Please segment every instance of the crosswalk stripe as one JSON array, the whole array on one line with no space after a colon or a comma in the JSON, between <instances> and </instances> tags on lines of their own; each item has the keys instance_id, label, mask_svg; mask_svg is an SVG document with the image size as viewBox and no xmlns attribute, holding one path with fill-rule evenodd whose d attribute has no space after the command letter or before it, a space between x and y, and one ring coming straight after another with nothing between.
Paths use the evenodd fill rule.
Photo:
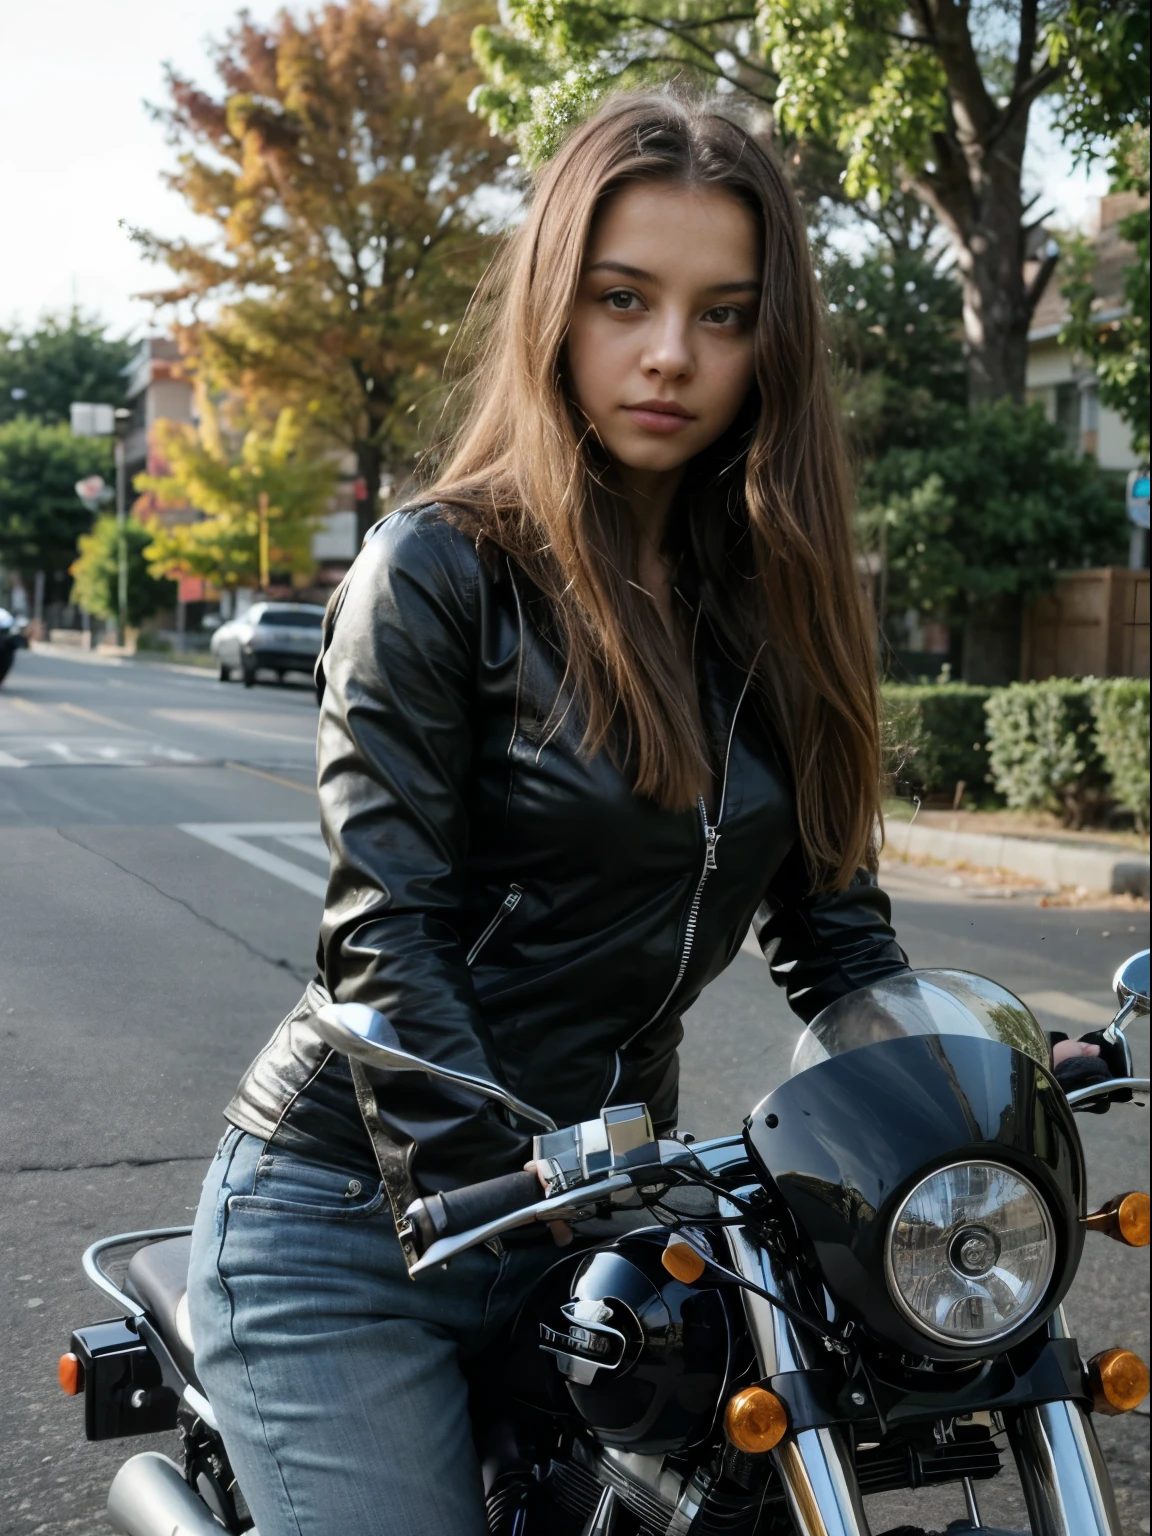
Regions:
<instances>
[{"instance_id":1,"label":"crosswalk stripe","mask_svg":"<svg viewBox=\"0 0 1152 1536\"><path fill-rule=\"evenodd\" d=\"M220 824L180 824L180 830L273 876L311 895L323 898L327 892L327 880L255 844L250 839L256 838L277 840L300 839L316 839L315 823L224 823Z\"/></svg>"},{"instance_id":2,"label":"crosswalk stripe","mask_svg":"<svg viewBox=\"0 0 1152 1536\"><path fill-rule=\"evenodd\" d=\"M24 768L29 766L26 761L0 749L0 767L17 768Z\"/></svg>"}]
</instances>

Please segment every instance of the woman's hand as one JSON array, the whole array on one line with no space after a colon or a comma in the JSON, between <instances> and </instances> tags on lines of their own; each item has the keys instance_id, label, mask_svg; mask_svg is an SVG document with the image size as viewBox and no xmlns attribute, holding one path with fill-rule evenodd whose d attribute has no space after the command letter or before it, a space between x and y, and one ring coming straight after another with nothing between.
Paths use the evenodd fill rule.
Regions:
<instances>
[{"instance_id":1,"label":"woman's hand","mask_svg":"<svg viewBox=\"0 0 1152 1536\"><path fill-rule=\"evenodd\" d=\"M1052 1062L1054 1068L1065 1061L1079 1057L1096 1057L1100 1055L1100 1049L1098 1045L1079 1040L1063 1040L1054 1045L1052 1052Z\"/></svg>"},{"instance_id":2,"label":"woman's hand","mask_svg":"<svg viewBox=\"0 0 1152 1536\"><path fill-rule=\"evenodd\" d=\"M567 1222L560 1220L547 1221L554 1243L558 1246L569 1246L573 1240L574 1236L572 1228ZM544 1165L535 1161L531 1161L524 1165L525 1171L535 1171L543 1188L547 1190L547 1178Z\"/></svg>"}]
</instances>

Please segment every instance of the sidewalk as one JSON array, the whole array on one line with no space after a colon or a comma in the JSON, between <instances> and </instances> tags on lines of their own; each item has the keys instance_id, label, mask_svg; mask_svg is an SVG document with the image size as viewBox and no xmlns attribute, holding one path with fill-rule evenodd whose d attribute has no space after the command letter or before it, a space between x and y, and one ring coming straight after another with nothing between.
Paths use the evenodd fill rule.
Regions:
<instances>
[{"instance_id":1,"label":"sidewalk","mask_svg":"<svg viewBox=\"0 0 1152 1536\"><path fill-rule=\"evenodd\" d=\"M1148 855L1108 843L1094 843L1087 839L1074 845L1068 837L1059 840L984 832L967 832L936 826L887 820L885 852L886 858L926 859L941 863L1002 871L1056 887L1082 887L1090 891L1147 898L1150 892Z\"/></svg>"},{"instance_id":2,"label":"sidewalk","mask_svg":"<svg viewBox=\"0 0 1152 1536\"><path fill-rule=\"evenodd\" d=\"M89 664L118 667L123 665L165 669L187 675L211 677L215 662L198 664L186 659L179 659L164 653L131 653L115 650L87 650L82 647L45 641L31 641L29 649L34 654L41 654L52 658Z\"/></svg>"}]
</instances>

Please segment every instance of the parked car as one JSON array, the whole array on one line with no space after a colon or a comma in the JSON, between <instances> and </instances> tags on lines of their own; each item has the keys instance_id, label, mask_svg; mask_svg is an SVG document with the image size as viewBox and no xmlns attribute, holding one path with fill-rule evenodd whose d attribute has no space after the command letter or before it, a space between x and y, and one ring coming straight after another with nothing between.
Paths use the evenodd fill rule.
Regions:
<instances>
[{"instance_id":1,"label":"parked car","mask_svg":"<svg viewBox=\"0 0 1152 1536\"><path fill-rule=\"evenodd\" d=\"M0 608L0 682L6 676L12 664L16 651L27 647L28 643L23 620L15 617L7 609Z\"/></svg>"},{"instance_id":2,"label":"parked car","mask_svg":"<svg viewBox=\"0 0 1152 1536\"><path fill-rule=\"evenodd\" d=\"M225 623L215 630L210 641L210 652L217 659L220 680L226 683L237 670L246 688L253 686L259 669L272 670L281 682L288 671L312 673L320 648L324 608L317 605L261 602L254 604L241 616Z\"/></svg>"}]
</instances>

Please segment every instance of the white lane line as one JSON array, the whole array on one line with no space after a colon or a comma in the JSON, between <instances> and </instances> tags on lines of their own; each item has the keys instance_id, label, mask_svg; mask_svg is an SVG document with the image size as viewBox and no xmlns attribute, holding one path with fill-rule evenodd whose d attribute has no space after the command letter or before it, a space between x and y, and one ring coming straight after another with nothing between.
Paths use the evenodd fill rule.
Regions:
<instances>
[{"instance_id":1,"label":"white lane line","mask_svg":"<svg viewBox=\"0 0 1152 1536\"><path fill-rule=\"evenodd\" d=\"M24 768L29 766L26 761L0 749L0 767L15 768Z\"/></svg>"},{"instance_id":2,"label":"white lane line","mask_svg":"<svg viewBox=\"0 0 1152 1536\"><path fill-rule=\"evenodd\" d=\"M180 830L209 844L311 895L323 898L327 892L327 880L256 845L249 839L258 838L265 839L312 838L316 836L314 822L268 823L180 824Z\"/></svg>"},{"instance_id":3,"label":"white lane line","mask_svg":"<svg viewBox=\"0 0 1152 1536\"><path fill-rule=\"evenodd\" d=\"M329 853L322 836L315 832L309 835L297 836L281 836L276 839L281 844L318 860L327 866L329 862Z\"/></svg>"},{"instance_id":4,"label":"white lane line","mask_svg":"<svg viewBox=\"0 0 1152 1536\"><path fill-rule=\"evenodd\" d=\"M68 745L60 742L47 742L45 745L47 750L57 755L67 762L77 762L81 761Z\"/></svg>"}]
</instances>

